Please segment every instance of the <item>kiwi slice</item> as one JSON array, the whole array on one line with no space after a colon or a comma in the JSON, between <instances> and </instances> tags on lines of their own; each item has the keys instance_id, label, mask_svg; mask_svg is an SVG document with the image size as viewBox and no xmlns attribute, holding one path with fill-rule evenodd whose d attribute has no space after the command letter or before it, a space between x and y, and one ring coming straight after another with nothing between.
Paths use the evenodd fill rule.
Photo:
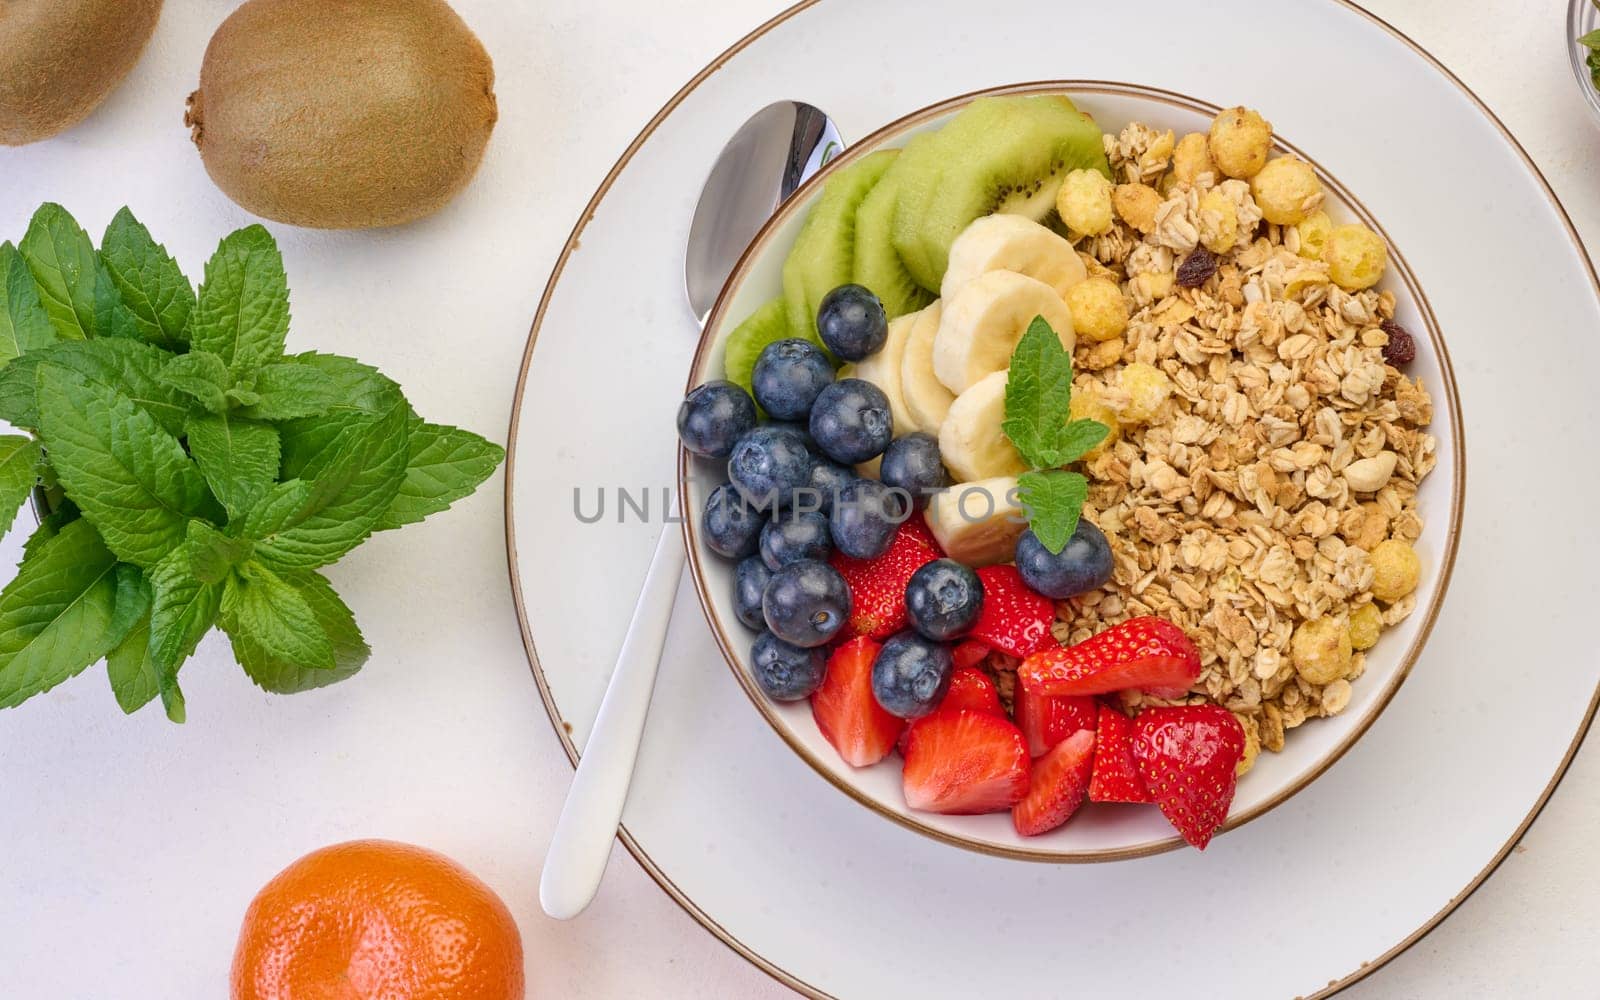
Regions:
<instances>
[{"instance_id":1,"label":"kiwi slice","mask_svg":"<svg viewBox=\"0 0 1600 1000\"><path fill-rule=\"evenodd\" d=\"M913 238L915 231L914 220L919 218L938 180L943 163L940 145L941 131L919 133L907 143L893 173L897 189L890 233L893 250L915 283L937 295L939 288L938 281L924 280L931 272L931 265L923 254L921 245Z\"/></svg>"},{"instance_id":2,"label":"kiwi slice","mask_svg":"<svg viewBox=\"0 0 1600 1000\"><path fill-rule=\"evenodd\" d=\"M1055 197L1064 176L1073 169L1096 169L1109 176L1100 129L1062 95L1037 96L984 98L974 101L939 131L924 155L929 165L916 164L921 177L918 198L901 197L895 212L894 243L914 278L924 287L936 291L947 267L949 246L974 218L1009 211L1043 222L1053 210Z\"/></svg>"},{"instance_id":3,"label":"kiwi slice","mask_svg":"<svg viewBox=\"0 0 1600 1000\"><path fill-rule=\"evenodd\" d=\"M898 156L898 149L875 151L829 177L801 229L783 267L784 297L788 305L791 334L820 342L815 319L822 298L835 288L852 280L857 208Z\"/></svg>"},{"instance_id":4,"label":"kiwi slice","mask_svg":"<svg viewBox=\"0 0 1600 1000\"><path fill-rule=\"evenodd\" d=\"M891 237L895 210L900 188L898 170L892 166L857 208L855 223L855 244L852 280L875 293L884 305L889 320L916 311L929 304L934 296L917 284L895 250Z\"/></svg>"},{"instance_id":5,"label":"kiwi slice","mask_svg":"<svg viewBox=\"0 0 1600 1000\"><path fill-rule=\"evenodd\" d=\"M753 369L760 354L767 345L791 336L785 299L779 297L771 300L761 306L741 323L728 337L724 347L724 377L750 391Z\"/></svg>"}]
</instances>

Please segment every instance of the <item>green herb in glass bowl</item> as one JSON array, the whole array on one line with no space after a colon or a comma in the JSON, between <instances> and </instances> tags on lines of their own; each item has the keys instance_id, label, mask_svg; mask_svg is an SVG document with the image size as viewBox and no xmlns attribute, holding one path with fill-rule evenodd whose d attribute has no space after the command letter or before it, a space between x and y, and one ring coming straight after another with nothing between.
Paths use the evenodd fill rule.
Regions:
<instances>
[{"instance_id":1,"label":"green herb in glass bowl","mask_svg":"<svg viewBox=\"0 0 1600 1000\"><path fill-rule=\"evenodd\" d=\"M8 528L32 489L43 489L50 511L26 544L17 576L0 592L0 708L13 707L105 659L115 699L130 714L158 696L173 722L186 717L177 671L206 633L220 625L247 677L268 692L291 693L331 684L355 674L370 654L352 613L319 572L376 532L417 522L473 492L503 460L504 449L470 432L423 421L391 379L348 357L313 352L285 354L290 299L282 260L271 234L258 224L228 235L208 263L198 295L175 262L126 208L115 216L98 251L82 228L57 204L41 206L18 245L0 242L0 418L32 434L0 436L0 532Z\"/></svg>"}]
</instances>

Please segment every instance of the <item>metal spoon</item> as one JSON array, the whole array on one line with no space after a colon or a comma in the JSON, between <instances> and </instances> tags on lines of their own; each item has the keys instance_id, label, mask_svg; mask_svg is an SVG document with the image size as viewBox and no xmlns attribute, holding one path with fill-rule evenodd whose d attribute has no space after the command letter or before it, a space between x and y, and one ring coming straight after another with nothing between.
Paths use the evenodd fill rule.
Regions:
<instances>
[{"instance_id":1,"label":"metal spoon","mask_svg":"<svg viewBox=\"0 0 1600 1000\"><path fill-rule=\"evenodd\" d=\"M682 536L674 523L665 523L605 695L552 838L540 882L540 905L551 918L568 919L581 913L594 898L608 861L631 779L685 557ZM691 308L702 327L741 254L779 205L802 183L844 147L836 127L820 109L800 102L785 101L772 104L753 115L726 144L705 182L690 229L685 262L685 289Z\"/></svg>"}]
</instances>

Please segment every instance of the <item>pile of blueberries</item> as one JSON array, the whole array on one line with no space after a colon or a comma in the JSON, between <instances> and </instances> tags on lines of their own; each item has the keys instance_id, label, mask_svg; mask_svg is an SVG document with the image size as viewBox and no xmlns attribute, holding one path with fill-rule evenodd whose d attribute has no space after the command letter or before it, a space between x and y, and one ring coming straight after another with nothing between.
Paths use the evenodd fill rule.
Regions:
<instances>
[{"instance_id":1,"label":"pile of blueberries","mask_svg":"<svg viewBox=\"0 0 1600 1000\"><path fill-rule=\"evenodd\" d=\"M929 495L949 483L934 436L921 432L895 438L889 400L877 386L856 378L837 379L829 354L807 339L774 341L761 352L752 374L753 395L731 381L709 381L690 392L678 410L678 436L690 452L711 459L726 459L728 481L711 490L702 513L703 536L713 552L738 562L735 573L735 608L741 622L761 632L751 651L757 680L770 697L783 701L808 697L821 682L825 667L824 648L850 617L850 593L844 578L826 561L834 550L858 559L872 559L886 552L900 526ZM830 292L820 304L817 327L829 351L844 361L859 361L881 350L887 336L887 317L879 299L860 285L844 285ZM940 697L949 675L949 651L932 642L907 648L905 655L944 656ZM858 476L852 466L881 457L879 479ZM952 561L942 561L969 576L978 601L982 597L976 574ZM757 403L769 419L759 422Z\"/></svg>"}]
</instances>

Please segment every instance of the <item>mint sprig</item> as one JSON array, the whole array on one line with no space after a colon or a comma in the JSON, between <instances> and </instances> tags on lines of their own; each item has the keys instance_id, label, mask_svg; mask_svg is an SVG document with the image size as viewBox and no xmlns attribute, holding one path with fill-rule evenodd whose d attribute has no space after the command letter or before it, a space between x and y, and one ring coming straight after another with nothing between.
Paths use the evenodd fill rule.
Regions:
<instances>
[{"instance_id":1,"label":"mint sprig","mask_svg":"<svg viewBox=\"0 0 1600 1000\"><path fill-rule=\"evenodd\" d=\"M27 543L17 576L0 592L0 708L14 706L83 671L103 656L115 701L129 713L158 698L173 722L187 717L177 671L207 632L220 625L248 677L267 691L288 694L351 677L371 654L351 612L317 569L337 560L373 533L421 520L473 492L502 462L504 449L468 431L427 423L412 410L399 386L371 367L338 355L283 352L289 328L289 282L269 231L254 225L224 238L197 293L175 261L126 208L115 216L99 249L60 205L41 206L19 244L0 243L0 417L32 435L0 435L0 532L8 526L32 489L48 490L51 512Z\"/></svg>"},{"instance_id":2,"label":"mint sprig","mask_svg":"<svg viewBox=\"0 0 1600 1000\"><path fill-rule=\"evenodd\" d=\"M1031 470L1019 476L1019 498L1029 524L1041 543L1051 552L1060 554L1076 529L1088 491L1087 479L1080 473L1064 469L1103 442L1110 429L1096 420L1070 419L1072 358L1044 317L1035 318L1013 351L1009 369L1002 429Z\"/></svg>"}]
</instances>

